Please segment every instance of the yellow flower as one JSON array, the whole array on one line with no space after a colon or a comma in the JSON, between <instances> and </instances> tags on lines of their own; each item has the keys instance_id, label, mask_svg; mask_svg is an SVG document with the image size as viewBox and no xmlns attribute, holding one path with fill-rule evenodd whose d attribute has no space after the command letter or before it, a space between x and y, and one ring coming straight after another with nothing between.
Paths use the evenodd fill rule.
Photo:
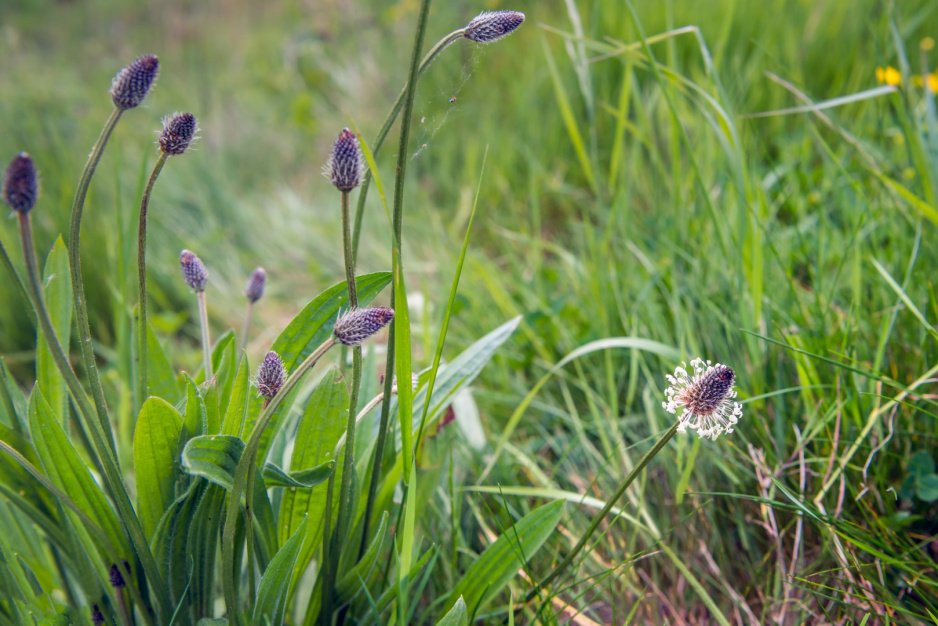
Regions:
<instances>
[{"instance_id":1,"label":"yellow flower","mask_svg":"<svg viewBox=\"0 0 938 626\"><path fill-rule=\"evenodd\" d=\"M934 94L938 94L938 70L937 72L927 75L927 83L930 91Z\"/></svg>"},{"instance_id":2,"label":"yellow flower","mask_svg":"<svg viewBox=\"0 0 938 626\"><path fill-rule=\"evenodd\" d=\"M878 82L890 85L897 86L901 84L901 73L893 67L889 66L885 68L880 67L876 69L876 78Z\"/></svg>"},{"instance_id":3,"label":"yellow flower","mask_svg":"<svg viewBox=\"0 0 938 626\"><path fill-rule=\"evenodd\" d=\"M921 40L920 45L920 49L923 51L929 51L934 48L935 42L932 37L926 37Z\"/></svg>"}]
</instances>

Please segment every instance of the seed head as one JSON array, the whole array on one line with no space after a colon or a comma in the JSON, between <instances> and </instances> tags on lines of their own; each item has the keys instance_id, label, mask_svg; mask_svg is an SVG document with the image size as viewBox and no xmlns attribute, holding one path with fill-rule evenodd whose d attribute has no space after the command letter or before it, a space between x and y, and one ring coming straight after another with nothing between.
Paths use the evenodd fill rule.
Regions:
<instances>
[{"instance_id":1,"label":"seed head","mask_svg":"<svg viewBox=\"0 0 938 626\"><path fill-rule=\"evenodd\" d=\"M257 372L255 385L262 396L268 398L272 398L278 393L284 383L285 371L283 363L277 352L269 351Z\"/></svg>"},{"instance_id":2,"label":"seed head","mask_svg":"<svg viewBox=\"0 0 938 626\"><path fill-rule=\"evenodd\" d=\"M159 135L158 143L161 151L168 155L182 155L194 140L199 129L196 118L190 113L176 113L171 116L164 117L162 121L163 128Z\"/></svg>"},{"instance_id":3,"label":"seed head","mask_svg":"<svg viewBox=\"0 0 938 626\"><path fill-rule=\"evenodd\" d=\"M3 197L13 210L20 213L28 213L35 205L38 195L38 176L32 159L26 152L21 152L12 160L5 173L3 184Z\"/></svg>"},{"instance_id":4,"label":"seed head","mask_svg":"<svg viewBox=\"0 0 938 626\"><path fill-rule=\"evenodd\" d=\"M464 37L475 42L484 44L491 43L505 37L518 29L526 17L523 13L514 11L494 11L481 13L470 21L464 30Z\"/></svg>"},{"instance_id":5,"label":"seed head","mask_svg":"<svg viewBox=\"0 0 938 626\"><path fill-rule=\"evenodd\" d=\"M695 429L700 437L708 437L715 440L721 433L732 433L734 425L742 415L742 409L740 404L731 400L738 395L734 389L735 377L733 370L722 364L711 365L710 361L705 362L700 358L690 361L694 373L690 374L684 368L685 364L676 368L673 376L667 374L667 378L671 385L665 392L668 401L662 403L664 408L672 413L677 414L677 409L682 408L678 432L685 432L686 428Z\"/></svg>"},{"instance_id":6,"label":"seed head","mask_svg":"<svg viewBox=\"0 0 938 626\"><path fill-rule=\"evenodd\" d=\"M323 169L323 173L337 189L343 192L349 192L360 184L363 176L364 168L364 161L357 137L350 129L345 128L338 136L334 144L333 149Z\"/></svg>"},{"instance_id":7,"label":"seed head","mask_svg":"<svg viewBox=\"0 0 938 626\"><path fill-rule=\"evenodd\" d=\"M257 301L263 296L265 288L267 276L265 270L261 267L257 267L247 282L245 293L250 303L253 303Z\"/></svg>"},{"instance_id":8,"label":"seed head","mask_svg":"<svg viewBox=\"0 0 938 626\"><path fill-rule=\"evenodd\" d=\"M93 604L92 607L92 624L96 625L105 624L105 619L99 608L97 604Z\"/></svg>"},{"instance_id":9,"label":"seed head","mask_svg":"<svg viewBox=\"0 0 938 626\"><path fill-rule=\"evenodd\" d=\"M186 283L189 287L197 292L204 291L207 280L209 275L204 265L198 257L192 252L188 250L183 250L180 254L180 262L183 275Z\"/></svg>"},{"instance_id":10,"label":"seed head","mask_svg":"<svg viewBox=\"0 0 938 626\"><path fill-rule=\"evenodd\" d=\"M120 567L117 564L113 564L110 569L109 577L110 583L115 589L120 589L126 586ZM127 564L126 560L124 563Z\"/></svg>"},{"instance_id":11,"label":"seed head","mask_svg":"<svg viewBox=\"0 0 938 626\"><path fill-rule=\"evenodd\" d=\"M338 319L334 327L334 337L340 343L350 346L360 345L365 339L378 332L394 318L394 310L386 307L377 307L375 308L353 309Z\"/></svg>"},{"instance_id":12,"label":"seed head","mask_svg":"<svg viewBox=\"0 0 938 626\"><path fill-rule=\"evenodd\" d=\"M159 61L155 55L146 55L138 58L125 67L114 77L110 91L115 106L123 110L135 108L144 100L156 79L159 71Z\"/></svg>"}]
</instances>

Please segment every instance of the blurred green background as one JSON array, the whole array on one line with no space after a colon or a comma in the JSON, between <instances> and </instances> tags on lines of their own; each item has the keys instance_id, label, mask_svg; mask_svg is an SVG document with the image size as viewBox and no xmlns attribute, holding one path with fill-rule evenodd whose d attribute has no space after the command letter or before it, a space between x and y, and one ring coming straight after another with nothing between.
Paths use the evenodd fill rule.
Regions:
<instances>
[{"instance_id":1,"label":"blurred green background","mask_svg":"<svg viewBox=\"0 0 938 626\"><path fill-rule=\"evenodd\" d=\"M913 79L938 67L938 8L930 0L634 2L645 36L673 33L651 45L661 70L651 73L626 4L615 0L472 2L434 2L426 47L485 9L516 9L528 15L521 31L485 48L461 41L445 52L419 85L410 153L403 242L414 305L415 360L427 366L476 187L482 175L479 206L447 355L515 314L526 315L522 328L478 383L476 398L493 446L512 411L550 366L580 345L610 336L649 338L735 367L746 412L737 436L712 444L681 438L667 452L672 462L628 495L646 523L605 539L584 567L599 569L659 544L670 550L629 574L602 580L617 592L600 598L621 618L640 597L652 617L663 607L689 621L707 621L694 580L729 614L797 621L822 614L820 606L851 610L862 588L919 613L930 601L908 581L932 575L937 498L895 497L913 451L936 451L935 408L917 396L894 412L870 419L897 389L830 363L834 361L909 385L936 363L936 226L928 217L938 176L938 136L934 98ZM5 164L18 150L30 151L42 173L42 197L35 215L39 251L67 229L68 209L83 162L110 110L109 79L137 54L159 54L161 75L144 108L126 114L98 170L86 209L83 260L93 327L106 369L133 298L133 267L120 267L120 246L133 246L140 190L156 158L155 135L162 115L191 110L203 129L195 150L168 162L152 199L149 256L152 321L180 368L198 366L196 306L178 274L178 251L196 250L212 273L208 295L215 332L241 324L244 282L257 264L269 272L269 295L258 305L249 353L255 360L306 301L342 276L338 198L320 173L335 135L353 119L370 142L403 84L418 2L321 1L49 2L4 0L0 28L0 140ZM667 427L659 396L675 364L632 349L601 352L575 362L540 392L483 481L563 489L602 497L633 462L629 447ZM24 385L31 381L33 329L9 281L0 279L0 351ZM751 502L742 496L786 500L770 475L806 503L816 496L855 530L838 550L820 523L798 531L801 516ZM359 273L389 268L388 221L373 188L368 205ZM900 67L906 79L897 92L811 113L750 117L877 88L876 67ZM390 187L397 137L392 133L378 163ZM491 448L466 467L465 483L472 484L491 458ZM18 251L14 220L1 222L0 236L12 253ZM685 492L736 492L741 497L685 496ZM874 555L875 551L902 557L903 568ZM743 331L755 333L827 360L784 348ZM582 515L569 521L571 534L585 525Z\"/></svg>"}]
</instances>

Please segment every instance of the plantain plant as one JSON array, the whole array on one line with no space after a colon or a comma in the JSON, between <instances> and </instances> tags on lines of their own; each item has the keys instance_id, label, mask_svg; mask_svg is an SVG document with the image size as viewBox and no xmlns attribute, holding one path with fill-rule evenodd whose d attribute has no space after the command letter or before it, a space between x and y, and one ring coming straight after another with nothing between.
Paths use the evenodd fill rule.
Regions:
<instances>
[{"instance_id":1,"label":"plantain plant","mask_svg":"<svg viewBox=\"0 0 938 626\"><path fill-rule=\"evenodd\" d=\"M110 90L114 108L90 154L72 204L67 245L61 237L47 254L42 276L34 247L30 220L33 210L41 211L37 166L26 152L15 156L4 178L4 197L19 221L25 276L21 275L4 245L0 249L8 277L17 284L37 323L37 373L27 395L0 367L0 496L12 505L2 515L31 548L24 556L0 550L0 621L95 624L294 623L310 624L413 622L421 585L437 561L437 549L414 543L418 482L429 478L415 469L427 427L441 428L453 394L468 386L521 321L509 320L443 366L440 360L462 263L457 268L432 367L418 375L412 371L402 241L407 147L417 81L441 51L462 38L481 44L497 41L521 26L524 15L508 11L483 13L421 55L430 1L422 1L406 84L371 148L349 128L340 133L324 171L339 192L346 278L312 298L277 337L255 375L230 330L212 343L206 301L210 265L186 249L179 256L184 281L197 294L203 356L201 370L192 376L173 371L148 320L146 230L151 196L160 172L194 142L199 124L189 112L166 117L159 135L159 155L141 198L138 223L138 299L133 312L133 368L118 374L133 396L135 418L131 452L119 448L89 324L81 264L81 226L86 197L97 165L120 120L148 98L161 68L157 56L140 56L117 74ZM502 589L524 563L512 548L522 541L526 560L544 543L560 519L560 503L542 506L518 521L474 563L487 573L466 579L425 614L460 624ZM382 189L374 161L395 120L402 115L389 244L391 270L357 276L355 262L367 187L372 181ZM372 398L361 398L364 363L362 345L388 328L385 389ZM266 274L259 268L247 285L248 308L240 343L247 344L252 308L263 293ZM276 439L289 423L293 448L286 467L279 467L271 453ZM356 425L370 415L379 427L373 440L356 445ZM73 315L76 321L82 372L76 372L69 351ZM389 289L388 307L370 305ZM319 366L319 383L308 385L308 374ZM351 195L360 187L357 210L351 213Z\"/></svg>"}]
</instances>

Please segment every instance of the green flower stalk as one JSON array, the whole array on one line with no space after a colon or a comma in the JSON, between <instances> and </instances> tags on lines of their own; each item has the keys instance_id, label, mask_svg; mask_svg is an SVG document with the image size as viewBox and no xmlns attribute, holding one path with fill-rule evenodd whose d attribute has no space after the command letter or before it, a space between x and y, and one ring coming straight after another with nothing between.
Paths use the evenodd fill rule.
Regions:
<instances>
[{"instance_id":1,"label":"green flower stalk","mask_svg":"<svg viewBox=\"0 0 938 626\"><path fill-rule=\"evenodd\" d=\"M183 277L187 285L197 293L199 309L204 371L206 381L210 380L213 375L207 308L205 296L205 288L209 275L203 263L195 254L188 250L183 250L180 254L180 263Z\"/></svg>"},{"instance_id":2,"label":"green flower stalk","mask_svg":"<svg viewBox=\"0 0 938 626\"><path fill-rule=\"evenodd\" d=\"M148 396L148 334L146 278L146 248L148 208L153 187L168 157L183 154L195 139L198 128L196 118L190 113L177 113L172 116L164 118L158 140L160 155L148 180L141 202L138 225L138 249L137 259L138 281L138 304L137 308L138 336L138 375L139 402L141 406Z\"/></svg>"},{"instance_id":3,"label":"green flower stalk","mask_svg":"<svg viewBox=\"0 0 938 626\"><path fill-rule=\"evenodd\" d=\"M349 212L349 193L361 184L364 170L364 161L357 137L350 129L346 128L339 133L323 171L330 181L341 193L341 218L346 279L351 311L337 321L333 332L336 341L352 348L352 381L345 438L349 443L346 449L342 479L340 489L333 551L326 547L324 553L325 576L322 591L324 595L324 615L331 613L331 598L339 563L340 547L347 521L354 463L354 441L358 398L361 384L362 366L361 341L371 335L372 325L379 329L389 322L394 314L375 313L378 309L358 309L358 299L355 278L355 261L352 246ZM327 517L331 517L331 502L335 481L334 472L330 477L327 489ZM332 540L327 521L323 537L324 546ZM369 321L364 318L370 315L374 318Z\"/></svg>"},{"instance_id":4,"label":"green flower stalk","mask_svg":"<svg viewBox=\"0 0 938 626\"><path fill-rule=\"evenodd\" d=\"M689 428L696 431L700 437L715 439L722 433L733 433L733 426L742 415L741 404L731 401L737 396L734 390L735 374L729 367L718 363L714 366L700 358L691 361L692 373L686 372L684 364L676 368L674 375L665 375L670 385L665 392L667 400L662 403L663 408L679 417L633 468L592 521L575 546L557 566L527 594L525 602L529 602L555 579L569 569L580 552L588 543L593 534L631 484L676 433L683 433Z\"/></svg>"},{"instance_id":5,"label":"green flower stalk","mask_svg":"<svg viewBox=\"0 0 938 626\"><path fill-rule=\"evenodd\" d=\"M241 348L242 351L246 349L248 344L250 327L253 311L254 304L263 296L265 289L267 276L265 270L261 267L257 267L247 282L245 293L248 301L242 333Z\"/></svg>"},{"instance_id":6,"label":"green flower stalk","mask_svg":"<svg viewBox=\"0 0 938 626\"><path fill-rule=\"evenodd\" d=\"M492 43L505 37L519 28L526 18L523 13L512 11L497 11L495 12L483 12L463 28L451 32L436 43L423 58L416 71L414 82L418 81L441 52L460 39L467 39L476 43L485 44ZM391 128L401 112L409 87L409 83L403 87L385 120L375 140L369 146L376 160ZM357 259L365 203L371 178L367 176L363 181L362 188L356 208L353 235L353 257Z\"/></svg>"},{"instance_id":7,"label":"green flower stalk","mask_svg":"<svg viewBox=\"0 0 938 626\"><path fill-rule=\"evenodd\" d=\"M430 0L423 0L408 80L394 104L375 140L370 146L375 160L393 124L403 109L395 186L393 225L396 246L400 246L403 214L403 183L406 166L406 157L416 84L439 54L450 45L463 37L478 43L485 44L497 41L520 27L524 20L524 14L516 12L496 12L492 14L483 13L475 18L465 27L452 32L437 42L418 63L426 27L426 15ZM390 408L390 381L386 385L365 507L362 540L359 554L364 554L368 539L368 532L380 477L381 466L387 434ZM362 221L370 178L366 176L363 182L356 209L353 242L353 259L357 256ZM385 371L392 373L395 359L395 327L391 325ZM394 289L392 284L392 303L394 299Z\"/></svg>"},{"instance_id":8,"label":"green flower stalk","mask_svg":"<svg viewBox=\"0 0 938 626\"><path fill-rule=\"evenodd\" d=\"M80 249L80 234L83 209L91 180L109 139L124 111L138 107L149 93L159 73L159 62L156 56L149 55L138 58L124 68L114 77L110 91L114 108L90 153L78 184L71 208L68 251L80 349L93 396L99 422L104 432L112 454L116 457L116 448L111 430L103 388L98 374L91 336L81 268Z\"/></svg>"}]
</instances>

